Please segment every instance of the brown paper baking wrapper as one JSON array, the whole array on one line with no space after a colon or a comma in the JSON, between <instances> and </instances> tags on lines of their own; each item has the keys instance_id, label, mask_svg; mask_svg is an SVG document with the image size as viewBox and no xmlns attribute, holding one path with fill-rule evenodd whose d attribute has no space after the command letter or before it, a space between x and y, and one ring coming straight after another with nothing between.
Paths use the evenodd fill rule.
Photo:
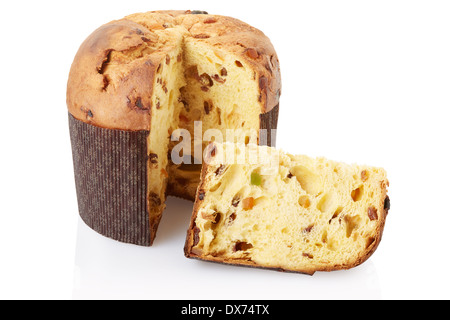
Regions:
<instances>
[{"instance_id":1,"label":"brown paper baking wrapper","mask_svg":"<svg viewBox=\"0 0 450 320\"><path fill-rule=\"evenodd\" d=\"M271 131L272 130L277 130L278 126L279 110L279 103L278 105L274 107L271 111L265 114L260 115L260 129L264 129L268 131L267 140L268 141L260 141L259 144L262 145L266 145L272 147L276 147L276 134L272 136Z\"/></svg>"},{"instance_id":2,"label":"brown paper baking wrapper","mask_svg":"<svg viewBox=\"0 0 450 320\"><path fill-rule=\"evenodd\" d=\"M79 210L80 216L87 225L98 233L118 241L143 246L151 246L151 237L149 223L149 215L147 209L147 143L148 131L139 131L135 132L100 128L76 119L69 113L69 124L73 155L75 178Z\"/></svg>"}]
</instances>

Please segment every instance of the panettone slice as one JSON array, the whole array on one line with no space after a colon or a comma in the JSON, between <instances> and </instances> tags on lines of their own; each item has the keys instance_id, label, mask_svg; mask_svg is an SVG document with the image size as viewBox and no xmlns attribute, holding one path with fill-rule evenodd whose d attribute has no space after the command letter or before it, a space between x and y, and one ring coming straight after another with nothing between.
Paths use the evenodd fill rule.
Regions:
<instances>
[{"instance_id":1,"label":"panettone slice","mask_svg":"<svg viewBox=\"0 0 450 320\"><path fill-rule=\"evenodd\" d=\"M320 158L316 159L300 155L294 156L275 149L253 145L212 144L207 151L210 160L204 165L185 248L186 257L221 263L311 274L320 271L330 271L353 268L366 261L374 252L380 243L390 203L387 193L388 181L384 169L365 166L349 165Z\"/></svg>"}]
</instances>

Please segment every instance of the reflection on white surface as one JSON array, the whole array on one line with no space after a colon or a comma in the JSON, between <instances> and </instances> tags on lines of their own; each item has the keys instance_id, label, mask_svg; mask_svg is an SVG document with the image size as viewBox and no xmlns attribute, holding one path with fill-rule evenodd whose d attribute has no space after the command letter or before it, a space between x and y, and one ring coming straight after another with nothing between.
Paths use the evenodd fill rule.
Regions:
<instances>
[{"instance_id":1,"label":"reflection on white surface","mask_svg":"<svg viewBox=\"0 0 450 320\"><path fill-rule=\"evenodd\" d=\"M73 299L209 299L230 300L251 299L255 300L300 299L377 299L381 298L380 286L375 266L370 260L361 266L352 270L329 273L318 273L312 277L303 275L255 269L242 268L191 260L184 257L183 248L192 209L192 203L180 199L170 198L159 229L154 246L150 248L139 247L120 243L101 236L88 227L79 219L76 251Z\"/></svg>"}]
</instances>

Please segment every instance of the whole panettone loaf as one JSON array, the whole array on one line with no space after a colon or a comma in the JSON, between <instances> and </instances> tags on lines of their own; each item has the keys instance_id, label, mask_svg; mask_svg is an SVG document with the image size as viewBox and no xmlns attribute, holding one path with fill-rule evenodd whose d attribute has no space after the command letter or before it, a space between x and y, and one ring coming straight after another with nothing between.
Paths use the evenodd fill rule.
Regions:
<instances>
[{"instance_id":1,"label":"whole panettone loaf","mask_svg":"<svg viewBox=\"0 0 450 320\"><path fill-rule=\"evenodd\" d=\"M387 193L388 181L384 169L354 165L348 165L320 158L314 159L304 156L293 156L272 148L247 145L233 151L236 146L228 144L222 146L214 144L208 152L211 156L204 167L185 247L186 257L228 264L313 274L318 271L330 271L353 268L367 260L374 252L380 243L390 203ZM239 156L244 156L245 160L239 161ZM236 158L230 158L234 153Z\"/></svg>"},{"instance_id":2,"label":"whole panettone loaf","mask_svg":"<svg viewBox=\"0 0 450 320\"><path fill-rule=\"evenodd\" d=\"M269 132L268 139L260 136L259 129L276 129L278 116L281 87L279 61L270 40L260 31L236 19L193 11L158 11L131 15L104 25L95 31L84 41L75 57L70 73L67 90L67 101L80 215L87 224L99 233L120 241L147 246L153 243L167 194L193 200L199 182L201 151L209 141L194 138L194 133L206 134L210 129L216 129L225 136L227 129L239 129L236 140L264 144L275 144ZM177 142L170 139L180 129L191 134L192 140L185 143L183 159L193 160L181 163L170 160Z\"/></svg>"}]
</instances>

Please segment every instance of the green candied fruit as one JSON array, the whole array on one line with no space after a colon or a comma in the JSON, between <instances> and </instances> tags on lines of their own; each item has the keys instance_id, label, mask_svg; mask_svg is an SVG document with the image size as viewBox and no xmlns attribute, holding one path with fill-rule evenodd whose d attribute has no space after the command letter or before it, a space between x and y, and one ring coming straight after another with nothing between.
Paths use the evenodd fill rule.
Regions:
<instances>
[{"instance_id":1,"label":"green candied fruit","mask_svg":"<svg viewBox=\"0 0 450 320\"><path fill-rule=\"evenodd\" d=\"M251 185L260 186L261 186L262 182L262 178L260 174L254 172L254 173L251 174Z\"/></svg>"}]
</instances>

